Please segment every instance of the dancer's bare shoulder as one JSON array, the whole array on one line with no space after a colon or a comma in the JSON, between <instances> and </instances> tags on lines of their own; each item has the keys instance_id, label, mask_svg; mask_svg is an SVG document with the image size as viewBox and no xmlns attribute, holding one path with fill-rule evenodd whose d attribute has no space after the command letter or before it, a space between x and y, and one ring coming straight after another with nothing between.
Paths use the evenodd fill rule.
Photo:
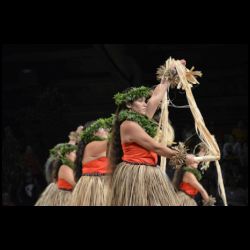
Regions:
<instances>
[{"instance_id":1,"label":"dancer's bare shoulder","mask_svg":"<svg viewBox=\"0 0 250 250\"><path fill-rule=\"evenodd\" d=\"M106 140L104 141L94 141L90 143L85 147L84 154L84 162L88 162L88 161L96 159L101 157L106 156L107 145L107 141Z\"/></svg>"}]
</instances>

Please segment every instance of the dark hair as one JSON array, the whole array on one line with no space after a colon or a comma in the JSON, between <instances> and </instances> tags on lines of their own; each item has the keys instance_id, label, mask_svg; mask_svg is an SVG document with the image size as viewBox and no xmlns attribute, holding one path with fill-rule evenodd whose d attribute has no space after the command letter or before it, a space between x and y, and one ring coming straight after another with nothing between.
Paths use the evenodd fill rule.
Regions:
<instances>
[{"instance_id":1,"label":"dark hair","mask_svg":"<svg viewBox=\"0 0 250 250\"><path fill-rule=\"evenodd\" d=\"M53 171L54 159L51 157L49 157L46 162L45 164L44 171L46 180L49 185L51 183L54 182Z\"/></svg>"},{"instance_id":2,"label":"dark hair","mask_svg":"<svg viewBox=\"0 0 250 250\"><path fill-rule=\"evenodd\" d=\"M112 172L113 172L117 164L119 164L122 160L123 152L121 142L120 129L121 123L118 119L118 116L121 110L127 109L126 104L124 104L119 106L118 106L117 110L116 110L114 122L112 129L111 136L111 141L109 147L109 158L111 166Z\"/></svg>"},{"instance_id":3,"label":"dark hair","mask_svg":"<svg viewBox=\"0 0 250 250\"><path fill-rule=\"evenodd\" d=\"M85 149L85 148L87 144L82 140L81 140L77 146L76 156L74 172L74 178L76 183L81 177L82 175L82 162ZM84 129L88 128L95 121L89 121L84 124Z\"/></svg>"},{"instance_id":4,"label":"dark hair","mask_svg":"<svg viewBox=\"0 0 250 250\"><path fill-rule=\"evenodd\" d=\"M63 165L62 161L60 159L56 159L52 161L52 174L53 180L57 181L58 179L58 175L60 167Z\"/></svg>"},{"instance_id":5,"label":"dark hair","mask_svg":"<svg viewBox=\"0 0 250 250\"><path fill-rule=\"evenodd\" d=\"M175 189L178 190L179 190L179 186L182 181L184 174L183 168L182 167L179 169L175 170L173 180L172 182Z\"/></svg>"},{"instance_id":6,"label":"dark hair","mask_svg":"<svg viewBox=\"0 0 250 250\"><path fill-rule=\"evenodd\" d=\"M194 152L193 152L195 155L199 153L204 147L206 151L206 147L203 143L199 143L194 149Z\"/></svg>"}]
</instances>

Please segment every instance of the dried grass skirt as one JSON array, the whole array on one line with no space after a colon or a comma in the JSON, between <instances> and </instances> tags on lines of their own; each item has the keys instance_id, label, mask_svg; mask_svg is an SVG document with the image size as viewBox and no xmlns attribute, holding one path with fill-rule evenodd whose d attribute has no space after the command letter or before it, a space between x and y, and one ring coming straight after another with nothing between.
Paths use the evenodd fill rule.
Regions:
<instances>
[{"instance_id":1,"label":"dried grass skirt","mask_svg":"<svg viewBox=\"0 0 250 250\"><path fill-rule=\"evenodd\" d=\"M184 192L180 191L177 194L179 199L181 203L181 206L197 206L197 204L195 200Z\"/></svg>"},{"instance_id":2,"label":"dried grass skirt","mask_svg":"<svg viewBox=\"0 0 250 250\"><path fill-rule=\"evenodd\" d=\"M58 191L57 185L56 183L52 183L50 184L49 184L40 196L38 200L35 205L36 206L52 206L53 202Z\"/></svg>"},{"instance_id":3,"label":"dried grass skirt","mask_svg":"<svg viewBox=\"0 0 250 250\"><path fill-rule=\"evenodd\" d=\"M72 200L71 205L76 206L106 206L110 204L108 197L109 192L110 194L110 185L111 175L106 174L108 175L83 175L79 180L76 185L72 194Z\"/></svg>"},{"instance_id":4,"label":"dried grass skirt","mask_svg":"<svg viewBox=\"0 0 250 250\"><path fill-rule=\"evenodd\" d=\"M178 197L171 182L166 174L158 167L123 162L118 164L113 174L111 185L111 189L110 198L112 206L179 206L180 204Z\"/></svg>"}]
</instances>

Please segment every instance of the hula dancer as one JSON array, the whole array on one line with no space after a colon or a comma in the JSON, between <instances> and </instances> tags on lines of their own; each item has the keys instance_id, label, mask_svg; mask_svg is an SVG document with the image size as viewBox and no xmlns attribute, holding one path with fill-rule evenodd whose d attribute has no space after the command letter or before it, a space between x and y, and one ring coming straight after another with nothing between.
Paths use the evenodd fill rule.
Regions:
<instances>
[{"instance_id":1,"label":"hula dancer","mask_svg":"<svg viewBox=\"0 0 250 250\"><path fill-rule=\"evenodd\" d=\"M212 206L215 204L215 200L216 199L211 196L209 196L207 192L200 183L201 179L202 179L202 175L198 168L198 163L194 163L187 166L185 166L181 167L175 171L174 180L173 178L173 183L175 187L178 191L178 196L181 203L181 206L197 206L197 204L195 200L195 196L199 193L200 193L203 199L203 205L206 206ZM205 154L205 145L200 145L199 147L199 151L198 156L204 156Z\"/></svg>"},{"instance_id":2,"label":"hula dancer","mask_svg":"<svg viewBox=\"0 0 250 250\"><path fill-rule=\"evenodd\" d=\"M108 205L107 196L109 191L111 175L110 174L109 161L107 155L108 142L109 132L111 128L112 124L112 118L108 118L104 119L101 118L90 124L86 127L81 136L81 140L78 146L76 161L75 179L77 183L73 192L72 197L72 201L71 205L76 206L101 206Z\"/></svg>"},{"instance_id":3,"label":"hula dancer","mask_svg":"<svg viewBox=\"0 0 250 250\"><path fill-rule=\"evenodd\" d=\"M52 163L52 174L54 182L51 183L42 194L37 203L36 202L36 206L60 206L69 205L71 197L71 192L75 185L73 170L74 166L74 162L76 157L76 153L77 146L65 143L63 144L59 144L50 150L50 156L53 158Z\"/></svg>"},{"instance_id":4,"label":"hula dancer","mask_svg":"<svg viewBox=\"0 0 250 250\"><path fill-rule=\"evenodd\" d=\"M171 182L166 175L157 165L158 155L167 157L191 164L195 162L193 155L187 155L179 151L173 150L168 147L162 145L155 140L158 124L152 120L156 110L168 88L168 81L163 79L156 87L151 97L150 96L150 89L146 87L132 88L120 93L116 94L114 98L117 105L114 124L112 131L111 155L110 159L113 172L112 180L111 205L124 206L162 206L176 206L180 204L177 195ZM146 102L149 97L150 99Z\"/></svg>"}]
</instances>

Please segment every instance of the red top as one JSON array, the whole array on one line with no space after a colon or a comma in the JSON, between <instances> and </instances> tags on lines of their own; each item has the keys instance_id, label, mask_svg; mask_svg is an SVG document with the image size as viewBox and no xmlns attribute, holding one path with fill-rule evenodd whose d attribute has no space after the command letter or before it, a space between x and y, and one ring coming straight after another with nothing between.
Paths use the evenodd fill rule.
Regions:
<instances>
[{"instance_id":1,"label":"red top","mask_svg":"<svg viewBox=\"0 0 250 250\"><path fill-rule=\"evenodd\" d=\"M124 155L123 154L122 160L133 163L139 163L152 165L156 165L158 161L158 158L156 153L152 151L148 151L148 150L135 143L131 143L129 144L122 144L123 151Z\"/></svg>"},{"instance_id":2,"label":"red top","mask_svg":"<svg viewBox=\"0 0 250 250\"><path fill-rule=\"evenodd\" d=\"M191 196L194 198L197 194L199 191L188 183L182 182L181 182L179 187L181 191L182 191Z\"/></svg>"},{"instance_id":3,"label":"red top","mask_svg":"<svg viewBox=\"0 0 250 250\"><path fill-rule=\"evenodd\" d=\"M58 189L62 189L70 191L73 190L73 186L65 180L63 179L58 179L57 184Z\"/></svg>"},{"instance_id":4,"label":"red top","mask_svg":"<svg viewBox=\"0 0 250 250\"><path fill-rule=\"evenodd\" d=\"M90 161L84 164L83 165L82 170L82 174L95 174L93 173L102 174L107 174L111 172L109 168L109 162L107 157L101 157L95 160Z\"/></svg>"}]
</instances>

